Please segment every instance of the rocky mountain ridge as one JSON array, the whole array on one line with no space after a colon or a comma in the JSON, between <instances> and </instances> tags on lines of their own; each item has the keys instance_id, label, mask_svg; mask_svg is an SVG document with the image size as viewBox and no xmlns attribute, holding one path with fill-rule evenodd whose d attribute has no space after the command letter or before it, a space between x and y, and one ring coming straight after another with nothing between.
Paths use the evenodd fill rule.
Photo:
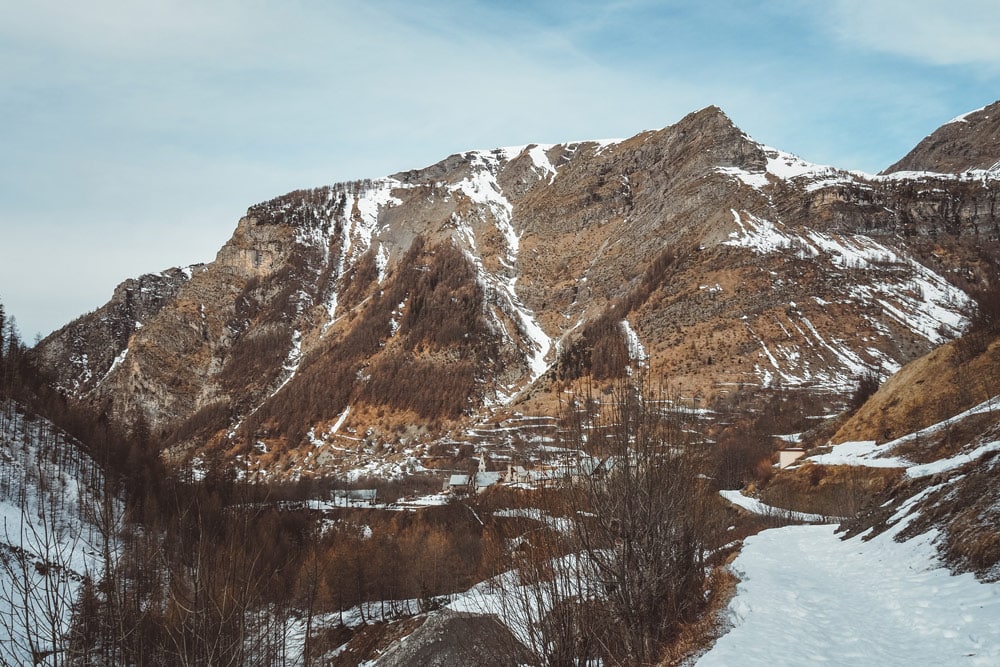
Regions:
<instances>
[{"instance_id":1,"label":"rocky mountain ridge","mask_svg":"<svg viewBox=\"0 0 1000 667\"><path fill-rule=\"evenodd\" d=\"M66 390L129 421L141 414L171 445L179 460L212 458L293 476L343 469L388 452L410 459L436 438L514 413L554 414L563 389L591 379L602 382L644 365L669 378L679 397L706 402L744 387L787 387L835 395L849 392L857 377L873 367L889 373L962 331L972 304L966 292L995 279L1000 250L997 171L984 169L951 173L897 172L875 176L816 165L751 140L716 107L708 107L664 129L618 141L526 146L456 154L432 166L379 179L298 191L251 207L215 260L181 280L174 270L143 309L127 306L124 296L56 332L38 346L38 353ZM973 165L997 145L991 124L979 122L985 111L967 115L966 144L992 143L970 158ZM902 166L943 165L919 147Z\"/></svg>"}]
</instances>

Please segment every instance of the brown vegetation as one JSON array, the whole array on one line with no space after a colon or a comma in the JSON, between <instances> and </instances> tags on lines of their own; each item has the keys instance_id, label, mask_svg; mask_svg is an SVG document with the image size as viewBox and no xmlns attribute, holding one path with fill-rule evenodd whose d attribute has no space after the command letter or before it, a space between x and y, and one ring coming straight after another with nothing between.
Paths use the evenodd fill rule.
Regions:
<instances>
[{"instance_id":1,"label":"brown vegetation","mask_svg":"<svg viewBox=\"0 0 1000 667\"><path fill-rule=\"evenodd\" d=\"M717 440L711 451L711 456L716 484L721 489L739 489L752 482L765 482L772 474L772 455L782 445L775 436L782 434L804 433L816 428L816 421L810 418L823 410L828 398L805 391L777 390L745 390L716 401L713 408L718 414L709 434Z\"/></svg>"},{"instance_id":2,"label":"brown vegetation","mask_svg":"<svg viewBox=\"0 0 1000 667\"><path fill-rule=\"evenodd\" d=\"M890 440L939 422L1000 393L1000 339L993 338L982 352L971 358L963 358L961 351L964 339L941 346L929 354L909 364L887 380L882 386L833 436L834 443L855 440Z\"/></svg>"},{"instance_id":3,"label":"brown vegetation","mask_svg":"<svg viewBox=\"0 0 1000 667\"><path fill-rule=\"evenodd\" d=\"M819 465L808 462L795 468L780 471L759 489L760 499L770 505L781 508L833 517L853 517L869 507L900 480L902 473L900 469L886 468L870 468L859 466L835 466Z\"/></svg>"},{"instance_id":4,"label":"brown vegetation","mask_svg":"<svg viewBox=\"0 0 1000 667\"><path fill-rule=\"evenodd\" d=\"M599 658L606 664L640 665L656 662L685 625L698 619L704 611L704 555L717 540L723 519L718 498L698 474L698 462L687 442L681 414L660 412L664 394L651 394L642 382L638 391L631 383L621 382L599 401L589 395L568 405L562 445L587 452L599 465L591 471L569 476L541 508L554 522L519 536L498 532L488 542L494 545L515 544L500 562L515 569L523 586L505 585L500 595L508 624L517 624L540 664L563 665ZM528 620L544 599L547 612L539 624Z\"/></svg>"},{"instance_id":5,"label":"brown vegetation","mask_svg":"<svg viewBox=\"0 0 1000 667\"><path fill-rule=\"evenodd\" d=\"M482 364L496 357L496 343L484 317L483 298L466 257L448 242L430 248L418 236L393 275L387 278L380 290L358 308L339 336L332 337L302 360L296 379L246 421L243 431L248 438L284 438L290 447L298 446L311 424L333 419L349 405L362 403L395 411L410 411L420 419L432 422L454 419L473 406L467 403L479 378L488 374ZM360 264L360 270L375 266L372 259ZM358 275L352 278L360 284L365 276Z\"/></svg>"}]
</instances>

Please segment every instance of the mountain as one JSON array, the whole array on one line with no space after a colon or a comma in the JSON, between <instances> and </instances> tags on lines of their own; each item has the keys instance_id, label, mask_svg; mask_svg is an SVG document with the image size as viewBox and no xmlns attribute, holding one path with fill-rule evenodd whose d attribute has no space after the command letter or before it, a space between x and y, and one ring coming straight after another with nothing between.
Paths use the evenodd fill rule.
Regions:
<instances>
[{"instance_id":1,"label":"mountain","mask_svg":"<svg viewBox=\"0 0 1000 667\"><path fill-rule=\"evenodd\" d=\"M880 176L816 165L753 141L714 106L692 113L671 126L620 140L531 145L455 154L431 166L382 178L297 191L251 207L214 261L191 272L171 271L120 287L111 303L61 329L37 345L38 354L66 391L129 422L141 415L166 441L173 462L234 464L269 475L293 477L363 468L380 459L396 470L414 469L463 442L544 441L536 429L518 427L517 414L555 415L565 389L603 382L647 366L667 378L677 397L705 405L744 390L783 388L820 394L836 403L871 368L888 374L962 333L973 305L968 292L995 281L1000 249L996 172L982 168L1000 148L992 123L994 104L930 135L966 134L915 152ZM934 161L951 150L964 153L960 163Z\"/></svg>"}]
</instances>

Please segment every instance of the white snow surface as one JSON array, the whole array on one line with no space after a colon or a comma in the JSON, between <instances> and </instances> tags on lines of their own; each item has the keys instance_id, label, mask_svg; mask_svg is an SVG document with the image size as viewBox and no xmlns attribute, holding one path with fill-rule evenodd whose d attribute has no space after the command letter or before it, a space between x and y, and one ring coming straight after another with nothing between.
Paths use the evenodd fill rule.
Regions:
<instances>
[{"instance_id":1,"label":"white snow surface","mask_svg":"<svg viewBox=\"0 0 1000 667\"><path fill-rule=\"evenodd\" d=\"M784 527L765 531L746 540L743 550L731 567L741 580L726 612L732 629L695 663L700 667L810 664L891 666L934 665L1000 665L1000 584L982 584L972 574L952 575L937 563L933 533L902 543L894 542L895 528L865 543L858 537L844 541L836 537L834 525Z\"/></svg>"},{"instance_id":2,"label":"white snow surface","mask_svg":"<svg viewBox=\"0 0 1000 667\"><path fill-rule=\"evenodd\" d=\"M959 115L944 124L961 123L967 123L968 116L978 113L985 110L985 106L979 108Z\"/></svg>"},{"instance_id":3,"label":"white snow surface","mask_svg":"<svg viewBox=\"0 0 1000 667\"><path fill-rule=\"evenodd\" d=\"M350 412L350 405L344 409L344 410L338 417L335 423L330 429L329 434L336 434L343 425L347 418Z\"/></svg>"},{"instance_id":4,"label":"white snow surface","mask_svg":"<svg viewBox=\"0 0 1000 667\"><path fill-rule=\"evenodd\" d=\"M830 166L811 163L804 160L795 155L761 144L757 144L764 152L767 162L764 171L753 172L737 167L717 167L716 172L735 177L747 185L758 190L765 188L770 182L769 176L789 182L802 181L808 192L839 183L852 181L851 174Z\"/></svg>"},{"instance_id":5,"label":"white snow surface","mask_svg":"<svg viewBox=\"0 0 1000 667\"><path fill-rule=\"evenodd\" d=\"M978 459L986 453L1000 450L1000 441L993 441L981 445L966 453L960 453L950 457L925 464L912 465L906 469L907 476L913 478L919 478L953 470Z\"/></svg>"},{"instance_id":6,"label":"white snow surface","mask_svg":"<svg viewBox=\"0 0 1000 667\"><path fill-rule=\"evenodd\" d=\"M626 342L629 353L630 360L642 363L648 359L648 355L645 350L637 334L631 326L627 319L622 319L620 325L626 338Z\"/></svg>"},{"instance_id":7,"label":"white snow surface","mask_svg":"<svg viewBox=\"0 0 1000 667\"><path fill-rule=\"evenodd\" d=\"M270 394L273 396L292 380L292 378L296 375L303 356L302 353L302 341L300 331L296 330L292 334L291 346L282 367L282 372L284 376L277 388Z\"/></svg>"},{"instance_id":8,"label":"white snow surface","mask_svg":"<svg viewBox=\"0 0 1000 667\"><path fill-rule=\"evenodd\" d=\"M497 510L493 514L498 517L525 518L542 523L562 533L569 533L572 529L573 525L571 519L564 517L555 517L547 512L537 508L509 508Z\"/></svg>"},{"instance_id":9,"label":"white snow surface","mask_svg":"<svg viewBox=\"0 0 1000 667\"><path fill-rule=\"evenodd\" d=\"M838 523L844 519L841 517L831 517L823 515L801 512L780 508L766 504L756 499L745 496L738 490L720 490L720 495L731 503L752 513L772 517L778 517L796 521L830 523Z\"/></svg>"},{"instance_id":10,"label":"white snow surface","mask_svg":"<svg viewBox=\"0 0 1000 667\"><path fill-rule=\"evenodd\" d=\"M97 382L95 386L102 384L125 360L130 350L126 347L122 352L117 355L103 377Z\"/></svg>"},{"instance_id":11,"label":"white snow surface","mask_svg":"<svg viewBox=\"0 0 1000 667\"><path fill-rule=\"evenodd\" d=\"M552 146L535 145L528 149L528 154L532 160L535 167L542 172L543 177L548 177L548 182L551 183L557 174L557 170L551 163L546 152L552 148Z\"/></svg>"},{"instance_id":12,"label":"white snow surface","mask_svg":"<svg viewBox=\"0 0 1000 667\"><path fill-rule=\"evenodd\" d=\"M835 168L830 166L811 163L804 160L795 155L767 146L762 146L767 158L767 172L781 179L788 180L804 177L827 177L841 172Z\"/></svg>"},{"instance_id":13,"label":"white snow surface","mask_svg":"<svg viewBox=\"0 0 1000 667\"><path fill-rule=\"evenodd\" d=\"M823 465L847 465L871 467L904 468L909 464L902 459L894 456L885 456L892 450L884 445L880 446L874 441L850 441L834 446L833 451L829 453L807 457L813 463Z\"/></svg>"},{"instance_id":14,"label":"white snow surface","mask_svg":"<svg viewBox=\"0 0 1000 667\"><path fill-rule=\"evenodd\" d=\"M715 172L735 177L745 184L758 190L768 185L768 181L766 173L754 172L749 172L738 167L718 167Z\"/></svg>"}]
</instances>

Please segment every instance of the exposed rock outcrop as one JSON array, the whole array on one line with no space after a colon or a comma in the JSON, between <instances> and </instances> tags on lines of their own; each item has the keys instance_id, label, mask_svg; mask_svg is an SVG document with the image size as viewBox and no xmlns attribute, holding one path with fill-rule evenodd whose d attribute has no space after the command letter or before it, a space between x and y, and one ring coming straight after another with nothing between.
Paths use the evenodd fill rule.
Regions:
<instances>
[{"instance_id":1,"label":"exposed rock outcrop","mask_svg":"<svg viewBox=\"0 0 1000 667\"><path fill-rule=\"evenodd\" d=\"M87 394L101 383L110 371L124 360L130 338L171 300L194 273L204 269L200 265L182 269L172 268L157 274L146 274L134 279L129 279L117 286L110 300L98 309L75 320L49 335L36 349L42 363L54 373L61 388L76 395Z\"/></svg>"}]
</instances>

